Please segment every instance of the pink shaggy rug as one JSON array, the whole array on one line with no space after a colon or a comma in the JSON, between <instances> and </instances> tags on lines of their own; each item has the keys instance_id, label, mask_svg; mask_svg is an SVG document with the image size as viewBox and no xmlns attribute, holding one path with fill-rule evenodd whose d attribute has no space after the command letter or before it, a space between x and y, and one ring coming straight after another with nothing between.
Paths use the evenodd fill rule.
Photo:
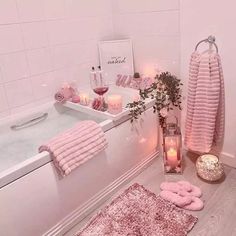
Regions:
<instances>
[{"instance_id":1,"label":"pink shaggy rug","mask_svg":"<svg viewBox=\"0 0 236 236\"><path fill-rule=\"evenodd\" d=\"M79 236L110 236L185 236L193 227L197 220L197 218L178 208L169 202L149 191L139 184L135 183L116 198L107 206L102 210L76 235Z\"/></svg>"}]
</instances>

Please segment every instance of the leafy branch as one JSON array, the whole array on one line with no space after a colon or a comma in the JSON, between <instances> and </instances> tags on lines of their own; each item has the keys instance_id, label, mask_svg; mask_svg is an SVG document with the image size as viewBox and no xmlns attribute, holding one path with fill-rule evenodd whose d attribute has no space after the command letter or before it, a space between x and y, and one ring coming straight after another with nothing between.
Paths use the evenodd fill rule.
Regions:
<instances>
[{"instance_id":1,"label":"leafy branch","mask_svg":"<svg viewBox=\"0 0 236 236\"><path fill-rule=\"evenodd\" d=\"M168 72L163 72L159 75L156 75L155 80L149 88L142 90L138 90L141 98L139 101L135 101L130 103L128 103L126 107L130 109L131 122L138 119L138 117L146 110L145 104L145 100L149 98L154 99L155 103L153 107L153 112L158 113L160 124L163 127L165 123L168 112L176 107L181 111L181 86L183 85L177 77L173 75Z\"/></svg>"}]
</instances>

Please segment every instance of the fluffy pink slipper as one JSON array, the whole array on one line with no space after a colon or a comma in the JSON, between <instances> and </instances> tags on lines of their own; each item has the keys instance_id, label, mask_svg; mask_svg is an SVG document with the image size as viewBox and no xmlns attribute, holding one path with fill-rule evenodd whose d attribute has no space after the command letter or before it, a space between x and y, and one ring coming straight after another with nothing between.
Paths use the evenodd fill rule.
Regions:
<instances>
[{"instance_id":1,"label":"fluffy pink slipper","mask_svg":"<svg viewBox=\"0 0 236 236\"><path fill-rule=\"evenodd\" d=\"M188 210L195 211L199 211L203 209L204 205L202 201L202 200L197 197L192 197L192 202L189 204L182 207L183 209Z\"/></svg>"},{"instance_id":2,"label":"fluffy pink slipper","mask_svg":"<svg viewBox=\"0 0 236 236\"><path fill-rule=\"evenodd\" d=\"M183 187L183 185L186 189L186 187L190 187L190 190L186 192L189 192L190 194L191 195L197 197L201 197L202 195L201 189L198 187L193 185L186 181L178 181L177 183ZM188 195L187 193L186 195Z\"/></svg>"},{"instance_id":3,"label":"fluffy pink slipper","mask_svg":"<svg viewBox=\"0 0 236 236\"><path fill-rule=\"evenodd\" d=\"M170 191L167 191L165 190L160 192L160 196L164 199L169 201L176 205L176 206L183 207L186 205L189 205L190 206L192 201L192 197L188 197L188 196L183 197L177 194Z\"/></svg>"},{"instance_id":4,"label":"fluffy pink slipper","mask_svg":"<svg viewBox=\"0 0 236 236\"><path fill-rule=\"evenodd\" d=\"M160 189L163 190L170 191L176 193L178 193L180 191L191 191L192 187L191 189L188 185L181 184L181 185L177 183L173 182L164 182L160 185Z\"/></svg>"}]
</instances>

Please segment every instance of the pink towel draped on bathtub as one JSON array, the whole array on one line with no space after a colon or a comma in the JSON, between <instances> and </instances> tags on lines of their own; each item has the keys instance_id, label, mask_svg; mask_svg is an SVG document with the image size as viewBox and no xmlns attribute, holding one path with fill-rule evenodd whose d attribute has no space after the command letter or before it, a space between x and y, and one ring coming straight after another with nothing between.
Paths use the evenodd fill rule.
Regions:
<instances>
[{"instance_id":1,"label":"pink towel draped on bathtub","mask_svg":"<svg viewBox=\"0 0 236 236\"><path fill-rule=\"evenodd\" d=\"M208 51L201 54L195 51L191 56L189 76L187 107L187 112L185 132L185 145L190 150L202 153L212 152L215 153L219 153L222 147L223 143L224 134L225 112L224 89L224 84L223 73L219 54L212 51Z\"/></svg>"},{"instance_id":2,"label":"pink towel draped on bathtub","mask_svg":"<svg viewBox=\"0 0 236 236\"><path fill-rule=\"evenodd\" d=\"M39 152L48 151L52 158L55 165L63 176L67 175L73 170L96 155L107 147L108 145L105 135L100 126L96 122L92 121L81 121L74 127L62 133L48 141L47 143L39 147Z\"/></svg>"}]
</instances>

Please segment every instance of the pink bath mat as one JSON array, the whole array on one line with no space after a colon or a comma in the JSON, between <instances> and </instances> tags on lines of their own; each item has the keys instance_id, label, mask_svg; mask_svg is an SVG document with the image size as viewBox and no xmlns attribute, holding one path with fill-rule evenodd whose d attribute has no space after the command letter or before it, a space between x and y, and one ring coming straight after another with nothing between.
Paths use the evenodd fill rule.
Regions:
<instances>
[{"instance_id":1,"label":"pink bath mat","mask_svg":"<svg viewBox=\"0 0 236 236\"><path fill-rule=\"evenodd\" d=\"M152 236L185 236L193 227L197 221L197 217L195 217L178 208L174 205L151 192L138 184L136 183L128 188L95 216L80 232L75 235L80 236Z\"/></svg>"}]
</instances>

